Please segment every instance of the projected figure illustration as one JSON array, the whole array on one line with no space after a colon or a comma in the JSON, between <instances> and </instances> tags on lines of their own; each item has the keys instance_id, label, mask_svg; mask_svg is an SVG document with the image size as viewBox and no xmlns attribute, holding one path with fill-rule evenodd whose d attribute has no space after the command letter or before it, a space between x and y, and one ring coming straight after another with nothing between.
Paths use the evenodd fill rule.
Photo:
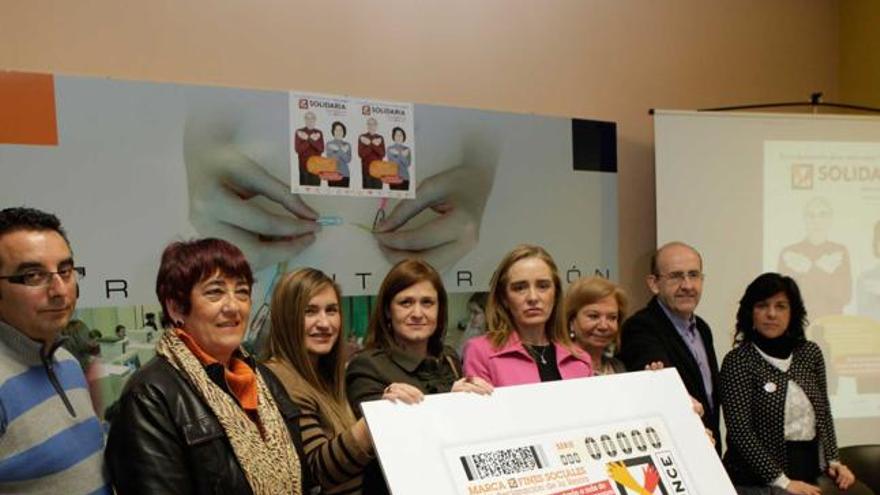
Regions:
<instances>
[{"instance_id":1,"label":"projected figure illustration","mask_svg":"<svg viewBox=\"0 0 880 495\"><path fill-rule=\"evenodd\" d=\"M828 315L841 314L852 297L850 258L847 246L828 240L833 218L833 209L831 204L826 198L817 196L807 202L804 210L805 230L805 237L802 241L785 247L780 254L778 271L794 278L802 288L803 296L813 319Z\"/></svg>"},{"instance_id":2,"label":"projected figure illustration","mask_svg":"<svg viewBox=\"0 0 880 495\"><path fill-rule=\"evenodd\" d=\"M861 273L858 279L857 286L857 310L858 314L873 319L880 323L880 219L874 224L872 252L877 260L875 265Z\"/></svg>"}]
</instances>

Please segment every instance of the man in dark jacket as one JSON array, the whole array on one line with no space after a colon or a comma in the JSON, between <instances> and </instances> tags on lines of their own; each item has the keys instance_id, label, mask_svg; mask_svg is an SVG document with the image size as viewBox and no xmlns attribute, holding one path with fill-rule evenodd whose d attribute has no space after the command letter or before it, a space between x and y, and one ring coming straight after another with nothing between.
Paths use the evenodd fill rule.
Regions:
<instances>
[{"instance_id":1,"label":"man in dark jacket","mask_svg":"<svg viewBox=\"0 0 880 495\"><path fill-rule=\"evenodd\" d=\"M677 370L689 394L701 403L704 413L702 419L705 427L711 431L716 441L716 449L720 455L719 404L717 391L718 368L711 331L707 323L694 313L701 297L703 280L702 259L699 253L689 245L679 242L671 242L659 248L651 260L651 272L647 278L647 283L654 296L647 306L636 313L624 323L621 338L621 358L629 369L644 369L646 365L658 361Z\"/></svg>"}]
</instances>

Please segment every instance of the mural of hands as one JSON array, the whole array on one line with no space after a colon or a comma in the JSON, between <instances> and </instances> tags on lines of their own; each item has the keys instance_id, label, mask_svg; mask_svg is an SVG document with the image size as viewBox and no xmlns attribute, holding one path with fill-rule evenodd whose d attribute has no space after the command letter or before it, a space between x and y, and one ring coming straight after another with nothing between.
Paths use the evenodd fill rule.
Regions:
<instances>
[{"instance_id":1,"label":"mural of hands","mask_svg":"<svg viewBox=\"0 0 880 495\"><path fill-rule=\"evenodd\" d=\"M190 221L201 235L222 237L238 245L257 269L293 257L312 243L320 227L316 221L318 215L299 196L291 193L289 186L269 173L264 166L250 157L236 146L225 123L201 119L188 119L184 133L184 159L189 187ZM267 202L280 211L274 212L264 206ZM259 204L258 197L264 198L264 205Z\"/></svg>"},{"instance_id":2,"label":"mural of hands","mask_svg":"<svg viewBox=\"0 0 880 495\"><path fill-rule=\"evenodd\" d=\"M414 256L423 258L439 270L449 267L477 245L483 210L492 187L493 176L491 169L464 165L443 171L420 182L417 188L415 199L400 201L385 220L377 225L374 235L382 250L392 263ZM410 221L423 212L430 210L436 212L437 216L416 226L406 228Z\"/></svg>"},{"instance_id":3,"label":"mural of hands","mask_svg":"<svg viewBox=\"0 0 880 495\"><path fill-rule=\"evenodd\" d=\"M224 237L240 246L256 269L295 258L314 242L321 228L317 222L318 214L297 195L291 193L287 181L278 178L278 171L287 167L265 162L264 158L246 148L251 136L238 136L240 124L232 111L196 113L187 118L184 134L184 158L189 186L190 220L200 235ZM372 235L386 259L392 263L406 257L422 257L441 270L450 267L477 245L483 212L491 190L498 158L492 139L476 139L472 136L461 145L462 158L453 162L453 167L438 172L418 184L416 200L400 200L385 220L377 225ZM330 205L325 198L319 205Z\"/></svg>"}]
</instances>

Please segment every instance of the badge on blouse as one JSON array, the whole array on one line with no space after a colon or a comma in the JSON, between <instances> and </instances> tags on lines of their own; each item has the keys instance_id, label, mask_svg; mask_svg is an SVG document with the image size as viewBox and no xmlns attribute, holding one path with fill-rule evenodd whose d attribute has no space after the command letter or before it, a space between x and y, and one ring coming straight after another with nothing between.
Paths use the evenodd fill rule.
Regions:
<instances>
[{"instance_id":1,"label":"badge on blouse","mask_svg":"<svg viewBox=\"0 0 880 495\"><path fill-rule=\"evenodd\" d=\"M764 386L764 390L768 393L772 393L776 391L777 390L777 386L775 383L771 382L767 382Z\"/></svg>"}]
</instances>

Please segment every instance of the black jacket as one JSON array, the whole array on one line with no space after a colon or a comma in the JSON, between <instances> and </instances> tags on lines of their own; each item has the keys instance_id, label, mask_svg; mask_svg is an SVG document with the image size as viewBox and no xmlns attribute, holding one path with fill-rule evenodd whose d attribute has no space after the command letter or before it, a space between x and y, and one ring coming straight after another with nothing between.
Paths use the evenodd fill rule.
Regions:
<instances>
[{"instance_id":1,"label":"black jacket","mask_svg":"<svg viewBox=\"0 0 880 495\"><path fill-rule=\"evenodd\" d=\"M114 412L105 455L112 482L118 494L252 494L251 489L234 453L230 442L216 417L181 372L172 367L164 357L156 356L130 378ZM275 400L292 438L301 462L304 458L298 420L299 412L275 377L267 368L259 364L258 368ZM307 467L302 469L303 493L309 493L312 485ZM208 366L208 376L223 372L222 367Z\"/></svg>"},{"instance_id":2,"label":"black jacket","mask_svg":"<svg viewBox=\"0 0 880 495\"><path fill-rule=\"evenodd\" d=\"M711 331L707 323L696 316L696 326L705 347L711 374L713 396L711 402L707 396L699 366L684 340L679 334L671 320L667 316L655 296L647 306L626 320L623 325L619 357L630 371L643 370L647 364L656 361L662 361L666 367L674 367L678 372L689 394L701 403L705 412L702 419L705 427L711 430L716 441L716 450L720 456L721 448L719 409L720 401L718 367Z\"/></svg>"}]
</instances>

